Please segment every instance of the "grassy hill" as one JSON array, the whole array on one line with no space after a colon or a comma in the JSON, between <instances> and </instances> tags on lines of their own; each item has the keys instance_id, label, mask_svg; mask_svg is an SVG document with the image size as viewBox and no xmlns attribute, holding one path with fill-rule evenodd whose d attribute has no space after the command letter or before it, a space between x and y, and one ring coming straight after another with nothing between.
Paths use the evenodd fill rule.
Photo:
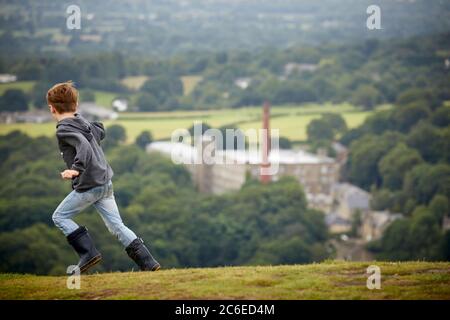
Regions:
<instances>
[{"instance_id":1,"label":"grassy hill","mask_svg":"<svg viewBox=\"0 0 450 320\"><path fill-rule=\"evenodd\" d=\"M302 265L179 269L162 270L154 273L142 272L112 273L84 275L81 279L81 288L77 290L70 290L66 288L67 277L63 276L44 276L9 274L0 274L0 299L450 299L450 263L408 262L403 263L371 262L333 262ZM373 263L381 268L381 289L369 290L366 286L367 277L366 268Z\"/></svg>"}]
</instances>

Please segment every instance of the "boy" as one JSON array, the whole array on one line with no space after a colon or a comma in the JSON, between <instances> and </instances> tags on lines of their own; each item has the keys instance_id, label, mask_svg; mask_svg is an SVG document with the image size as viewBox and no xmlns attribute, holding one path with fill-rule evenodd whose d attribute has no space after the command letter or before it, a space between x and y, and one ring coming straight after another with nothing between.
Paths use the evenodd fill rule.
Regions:
<instances>
[{"instance_id":1,"label":"boy","mask_svg":"<svg viewBox=\"0 0 450 320\"><path fill-rule=\"evenodd\" d=\"M54 85L47 93L47 101L52 115L57 122L57 129L56 134L60 151L68 169L61 173L62 178L72 181L72 192L62 201L53 214L52 218L55 224L63 233L80 258L78 266L82 273L101 261L101 255L97 250L86 228L75 223L72 218L81 211L91 205L97 209L109 231L119 239L130 258L134 260L141 270L155 271L159 269L160 265L153 257L141 239L137 237L133 231L126 227L123 223L115 201L111 179L113 175L113 171L106 160L99 142L105 138L105 131L103 125L98 122L89 122L76 112L78 104L78 93L71 81Z\"/></svg>"}]
</instances>

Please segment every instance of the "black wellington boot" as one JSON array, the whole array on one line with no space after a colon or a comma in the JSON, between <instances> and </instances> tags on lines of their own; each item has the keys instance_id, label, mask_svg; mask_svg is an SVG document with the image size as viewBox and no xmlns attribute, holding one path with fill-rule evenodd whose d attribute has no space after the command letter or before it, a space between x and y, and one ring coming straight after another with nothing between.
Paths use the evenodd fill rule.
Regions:
<instances>
[{"instance_id":1,"label":"black wellington boot","mask_svg":"<svg viewBox=\"0 0 450 320\"><path fill-rule=\"evenodd\" d=\"M128 256L140 267L141 271L156 271L160 268L160 264L156 261L147 248L144 244L142 238L136 238L126 249Z\"/></svg>"},{"instance_id":2,"label":"black wellington boot","mask_svg":"<svg viewBox=\"0 0 450 320\"><path fill-rule=\"evenodd\" d=\"M76 230L67 236L67 239L69 243L75 250L78 254L80 258L78 265L80 272L84 272L99 262L103 258L99 252L96 248L87 230L83 225Z\"/></svg>"}]
</instances>

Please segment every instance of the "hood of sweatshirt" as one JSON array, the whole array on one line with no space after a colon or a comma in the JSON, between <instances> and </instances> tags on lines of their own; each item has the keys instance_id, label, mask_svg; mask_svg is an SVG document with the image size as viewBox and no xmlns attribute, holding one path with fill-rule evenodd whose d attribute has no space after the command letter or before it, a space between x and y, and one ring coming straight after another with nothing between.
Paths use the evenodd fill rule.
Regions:
<instances>
[{"instance_id":1,"label":"hood of sweatshirt","mask_svg":"<svg viewBox=\"0 0 450 320\"><path fill-rule=\"evenodd\" d=\"M78 114L76 112L75 117L74 117L62 119L62 120L58 122L56 127L58 131L73 132L77 132L83 134L84 137L89 141L91 141L93 137L92 129L90 123L84 119Z\"/></svg>"}]
</instances>

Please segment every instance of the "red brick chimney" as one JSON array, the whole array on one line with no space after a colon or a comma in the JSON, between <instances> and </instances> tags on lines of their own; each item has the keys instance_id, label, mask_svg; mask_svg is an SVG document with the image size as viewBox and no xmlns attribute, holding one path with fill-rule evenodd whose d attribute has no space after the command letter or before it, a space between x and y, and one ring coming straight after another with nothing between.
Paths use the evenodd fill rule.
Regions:
<instances>
[{"instance_id":1,"label":"red brick chimney","mask_svg":"<svg viewBox=\"0 0 450 320\"><path fill-rule=\"evenodd\" d=\"M271 147L270 130L270 104L266 101L263 108L263 126L262 128L266 131L263 131L262 139L261 144L262 142L262 155L261 168L267 168L267 171L270 166L269 157ZM269 183L271 180L271 176L260 172L260 181L265 184Z\"/></svg>"}]
</instances>

